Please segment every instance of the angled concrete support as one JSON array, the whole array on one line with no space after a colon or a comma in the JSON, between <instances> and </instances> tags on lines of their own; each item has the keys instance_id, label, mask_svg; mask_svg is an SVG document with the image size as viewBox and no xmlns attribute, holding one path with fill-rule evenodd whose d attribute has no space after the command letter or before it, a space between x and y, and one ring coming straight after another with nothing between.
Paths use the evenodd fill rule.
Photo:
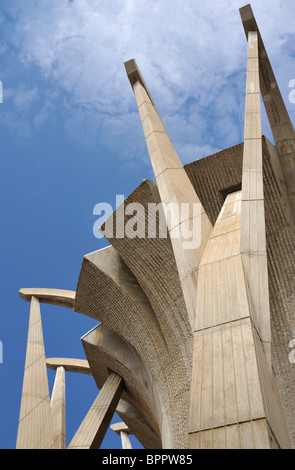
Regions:
<instances>
[{"instance_id":1,"label":"angled concrete support","mask_svg":"<svg viewBox=\"0 0 295 470\"><path fill-rule=\"evenodd\" d=\"M41 318L39 300L32 295L31 302L28 336L26 356L22 395L16 448L21 449L49 449L53 447L53 430L48 383Z\"/></svg>"},{"instance_id":2,"label":"angled concrete support","mask_svg":"<svg viewBox=\"0 0 295 470\"><path fill-rule=\"evenodd\" d=\"M53 424L53 429L54 449L66 449L66 407L65 384L65 371L64 367L60 366L57 368L51 399L51 408Z\"/></svg>"},{"instance_id":3,"label":"angled concrete support","mask_svg":"<svg viewBox=\"0 0 295 470\"><path fill-rule=\"evenodd\" d=\"M109 376L86 416L80 426L68 447L68 449L98 449L102 442L108 428L121 396L124 386L122 377L112 371Z\"/></svg>"},{"instance_id":4,"label":"angled concrete support","mask_svg":"<svg viewBox=\"0 0 295 470\"><path fill-rule=\"evenodd\" d=\"M265 48L252 10L249 4L239 10L247 39L249 31L255 31L258 35L260 88L266 111L272 132L281 167L283 175L284 183L288 196L289 208L286 207L290 223L294 225L295 219L295 135L294 128L289 116Z\"/></svg>"},{"instance_id":5,"label":"angled concrete support","mask_svg":"<svg viewBox=\"0 0 295 470\"><path fill-rule=\"evenodd\" d=\"M180 161L158 112L154 105L149 92L133 59L125 64L126 71L135 95L147 145L157 184L166 220L185 300L190 322L193 329L196 301L196 286L197 272L201 257L212 229L212 226L188 177Z\"/></svg>"}]
</instances>

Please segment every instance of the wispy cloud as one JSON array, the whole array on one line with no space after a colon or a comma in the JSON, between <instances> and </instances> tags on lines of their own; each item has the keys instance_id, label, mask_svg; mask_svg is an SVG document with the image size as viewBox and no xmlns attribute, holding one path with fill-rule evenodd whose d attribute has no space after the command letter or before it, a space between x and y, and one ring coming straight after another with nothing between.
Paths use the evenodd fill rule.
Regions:
<instances>
[{"instance_id":1,"label":"wispy cloud","mask_svg":"<svg viewBox=\"0 0 295 470\"><path fill-rule=\"evenodd\" d=\"M239 15L240 1L234 0L205 2L170 0L153 1L131 0L100 1L90 0L69 1L63 0L32 0L25 3L18 1L9 11L15 17L13 42L20 59L28 68L37 65L43 80L66 95L66 100L58 103L65 108L65 134L70 139L94 145L99 143L107 147L121 147L121 155L128 155L129 160L138 157L138 144L142 137L142 133L135 135L136 109L134 97L124 71L123 62L131 58L135 58L144 76L181 158L184 162L199 156L198 152L209 151L239 143L242 137L246 57L246 42ZM283 96L289 96L285 77L295 78L295 71L292 56L295 50L294 33L294 10L293 1L289 0L283 2L253 0L252 5L267 48L279 80L283 82ZM45 123L48 115L49 103L48 98L33 119L37 128ZM14 105L24 109L36 97L31 88L32 95L20 95ZM295 115L294 109L290 107L291 117Z\"/></svg>"}]
</instances>

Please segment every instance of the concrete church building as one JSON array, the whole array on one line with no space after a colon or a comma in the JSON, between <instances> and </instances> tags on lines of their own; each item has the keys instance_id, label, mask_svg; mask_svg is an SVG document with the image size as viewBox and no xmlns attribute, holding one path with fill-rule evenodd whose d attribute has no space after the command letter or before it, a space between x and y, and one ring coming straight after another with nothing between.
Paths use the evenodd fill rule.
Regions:
<instances>
[{"instance_id":1,"label":"concrete church building","mask_svg":"<svg viewBox=\"0 0 295 470\"><path fill-rule=\"evenodd\" d=\"M156 182L144 180L101 227L111 246L86 255L83 260L76 291L34 288L20 289L20 297L31 304L26 357L16 448L65 449L65 377L67 371L92 375L98 388L98 395L67 448L99 448L115 411L123 422L111 426L122 438L123 448L130 448L129 434L134 434L146 449L216 449L293 448L295 443L295 367L289 362L290 342L295 335L295 133L280 92L250 5L240 9L248 49L245 107L244 142L184 166L177 155L146 84L134 60L124 63L136 101ZM98 325L82 337L86 359L49 358L45 356L39 303L48 303L66 307L97 320ZM145 236L132 236L133 214L123 210L129 204L140 204L145 210L140 214ZM264 102L275 145L261 134L260 95ZM149 220L153 216L159 225L164 213L168 236L150 233ZM55 384L50 398L46 367L56 370ZM126 230L120 236L107 228L121 226L122 219ZM195 243L187 247L187 234L192 226ZM183 205L189 210L179 218L176 212ZM163 209L150 214L150 207Z\"/></svg>"}]
</instances>

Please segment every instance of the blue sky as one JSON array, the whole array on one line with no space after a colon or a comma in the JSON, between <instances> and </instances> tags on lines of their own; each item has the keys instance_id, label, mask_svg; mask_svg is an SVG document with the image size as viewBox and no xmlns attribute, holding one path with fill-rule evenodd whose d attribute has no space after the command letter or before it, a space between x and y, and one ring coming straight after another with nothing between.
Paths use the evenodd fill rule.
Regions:
<instances>
[{"instance_id":1,"label":"blue sky","mask_svg":"<svg viewBox=\"0 0 295 470\"><path fill-rule=\"evenodd\" d=\"M1 390L0 411L1 417L0 448L15 448L22 383L29 312L29 304L19 299L18 290L23 287L50 287L75 290L84 255L107 245L107 241L95 239L92 229L95 219L93 208L98 202L108 202L115 208L116 193L128 196L146 177L154 180L133 94L124 70L124 62L135 57L181 160L186 163L243 141L244 101L246 69L246 41L238 10L244 3L239 1L153 0L96 1L92 0L0 0L0 41L1 69L0 76L3 86L3 102L0 107L2 229L1 234L1 296L0 337L3 347L3 361L0 365ZM289 81L295 78L295 9L293 0L253 1L251 3L292 121L295 122L295 104L289 102ZM80 338L96 324L94 320L63 308L41 305L46 355L85 358ZM69 442L97 394L97 390L91 377L68 373L66 377L67 397L67 438ZM108 448L121 448L120 439L110 430L103 445ZM263 112L263 132L272 140L271 133ZM49 383L52 388L54 374L49 370Z\"/></svg>"}]
</instances>

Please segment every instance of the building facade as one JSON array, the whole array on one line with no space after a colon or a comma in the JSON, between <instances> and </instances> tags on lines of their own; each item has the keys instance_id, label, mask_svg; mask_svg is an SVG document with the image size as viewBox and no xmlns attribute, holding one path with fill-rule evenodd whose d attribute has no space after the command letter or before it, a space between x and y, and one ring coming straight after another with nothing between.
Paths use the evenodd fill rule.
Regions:
<instances>
[{"instance_id":1,"label":"building facade","mask_svg":"<svg viewBox=\"0 0 295 470\"><path fill-rule=\"evenodd\" d=\"M295 135L250 5L240 9L248 47L244 139L242 143L184 166L176 153L147 86L134 60L125 63L126 72L134 93L156 181L144 180L102 226L101 230L110 244L107 248L85 255L75 292L50 289L20 289L21 298L31 303L30 321L17 442L17 448L65 448L65 377L67 371L92 374L100 392L67 448L99 448L115 410L124 423L113 430L121 434L123 446L130 449L128 434L134 434L146 449L293 448L295 443L295 369L289 358L290 342L295 336ZM97 320L99 324L82 338L86 359L45 358L40 310L41 302L64 306ZM261 132L260 96L264 102L275 146ZM47 380L46 366L56 370L56 381L50 398Z\"/></svg>"}]
</instances>

